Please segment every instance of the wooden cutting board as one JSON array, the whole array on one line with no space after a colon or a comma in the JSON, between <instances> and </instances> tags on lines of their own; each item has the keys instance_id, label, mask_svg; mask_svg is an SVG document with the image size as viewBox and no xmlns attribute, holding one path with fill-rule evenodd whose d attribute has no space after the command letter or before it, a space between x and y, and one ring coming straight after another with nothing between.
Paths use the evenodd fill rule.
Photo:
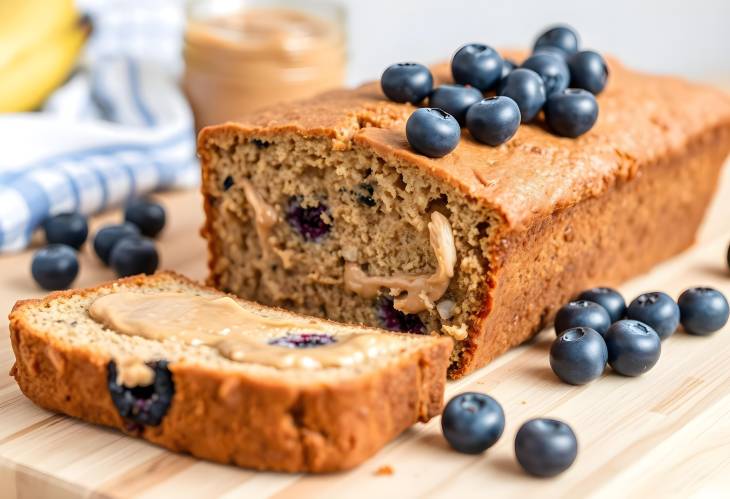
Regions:
<instances>
[{"instance_id":1,"label":"wooden cutting board","mask_svg":"<svg viewBox=\"0 0 730 499\"><path fill-rule=\"evenodd\" d=\"M0 338L0 498L147 497L151 498L246 497L449 497L658 497L730 494L730 325L710 338L691 337L680 332L663 344L662 358L651 372L637 380L610 374L587 386L573 387L560 383L548 367L548 350L554 334L549 330L467 378L448 384L447 397L470 389L490 393L503 405L508 422L503 437L494 448L479 456L462 455L450 450L441 436L439 419L414 427L355 470L339 474L312 476L255 472L210 463L175 454L108 429L93 426L39 409L22 396L8 372L14 359L6 334ZM629 299L644 291L663 290L676 297L686 287L700 284L716 287L730 297L730 274L724 260L730 237L730 168L726 168L717 196L699 236L697 246L620 288ZM537 415L561 418L573 426L579 440L579 456L572 469L555 479L534 479L523 474L513 458L513 437L521 422ZM197 191L160 195L169 213L169 224L160 241L162 266L200 279L205 275L205 249L197 232L202 220L201 203ZM5 314L17 299L41 295L29 276L30 252L0 258L0 290L1 330L8 330ZM113 278L111 271L102 267L86 247L81 256L81 273L76 286L88 286ZM119 213L110 213L93 220L93 226L119 219Z\"/></svg>"}]
</instances>

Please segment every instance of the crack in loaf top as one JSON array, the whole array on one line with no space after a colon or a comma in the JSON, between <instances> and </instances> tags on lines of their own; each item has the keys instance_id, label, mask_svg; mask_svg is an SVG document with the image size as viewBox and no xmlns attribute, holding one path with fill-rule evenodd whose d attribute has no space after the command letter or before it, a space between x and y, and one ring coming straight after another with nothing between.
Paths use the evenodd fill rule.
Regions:
<instances>
[{"instance_id":1,"label":"crack in loaf top","mask_svg":"<svg viewBox=\"0 0 730 499\"><path fill-rule=\"evenodd\" d=\"M600 108L598 121L591 131L576 139L558 137L548 132L541 118L530 124L520 126L514 138L502 145L493 147L477 143L465 129L458 147L451 153L435 160L415 153L408 144L404 132L405 122L415 108L410 105L390 102L382 95L378 82L371 82L353 90L335 90L301 102L284 104L250 115L235 123L228 123L204 129L199 140L201 155L205 159L205 145L211 138L218 142L240 134L261 137L287 132L309 137L331 137L334 149L347 149L354 146L368 148L387 161L394 160L421 168L457 187L471 197L496 210L511 227L521 227L535 219L602 193L618 180L632 179L641 167L671 154L678 153L695 141L702 141L705 133L710 141L719 127L730 127L730 95L710 87L691 83L672 77L648 75L628 70L614 60L609 60L610 75L607 87L597 98ZM442 64L433 68L436 84L451 81L448 65Z\"/></svg>"}]
</instances>

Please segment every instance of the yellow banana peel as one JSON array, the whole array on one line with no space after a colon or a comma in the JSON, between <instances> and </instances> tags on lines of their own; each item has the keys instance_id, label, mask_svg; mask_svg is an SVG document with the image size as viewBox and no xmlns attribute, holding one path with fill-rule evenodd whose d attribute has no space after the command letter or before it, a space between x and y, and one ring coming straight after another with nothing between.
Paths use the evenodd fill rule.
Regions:
<instances>
[{"instance_id":1,"label":"yellow banana peel","mask_svg":"<svg viewBox=\"0 0 730 499\"><path fill-rule=\"evenodd\" d=\"M37 45L40 40L48 39L55 35L67 32L77 24L79 15L75 7L74 0L0 0L0 69L8 66L23 53Z\"/></svg>"},{"instance_id":2,"label":"yellow banana peel","mask_svg":"<svg viewBox=\"0 0 730 499\"><path fill-rule=\"evenodd\" d=\"M23 112L37 109L50 94L65 81L72 69L90 30L89 23L76 20L71 27L59 32L55 32L19 53L9 64L0 67L0 112ZM0 0L1 3L8 0Z\"/></svg>"}]
</instances>

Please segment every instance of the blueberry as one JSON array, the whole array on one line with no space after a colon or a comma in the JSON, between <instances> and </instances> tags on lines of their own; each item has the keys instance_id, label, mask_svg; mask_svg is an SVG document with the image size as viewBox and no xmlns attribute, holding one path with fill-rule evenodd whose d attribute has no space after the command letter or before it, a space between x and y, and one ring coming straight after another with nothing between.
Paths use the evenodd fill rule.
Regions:
<instances>
[{"instance_id":1,"label":"blueberry","mask_svg":"<svg viewBox=\"0 0 730 499\"><path fill-rule=\"evenodd\" d=\"M578 52L579 41L577 33L571 28L567 26L555 26L542 33L537 39L534 45L534 50L544 47L554 47L569 55Z\"/></svg>"},{"instance_id":2,"label":"blueberry","mask_svg":"<svg viewBox=\"0 0 730 499\"><path fill-rule=\"evenodd\" d=\"M332 344L336 342L336 338L329 334L309 333L304 333L300 334L289 334L289 335L273 339L269 341L270 345L280 346L290 348L309 348Z\"/></svg>"},{"instance_id":3,"label":"blueberry","mask_svg":"<svg viewBox=\"0 0 730 499\"><path fill-rule=\"evenodd\" d=\"M501 96L487 98L471 106L467 112L466 123L468 130L477 141L493 146L499 145L509 140L516 133L521 121L521 116L519 107L515 101L508 97Z\"/></svg>"},{"instance_id":4,"label":"blueberry","mask_svg":"<svg viewBox=\"0 0 730 499\"><path fill-rule=\"evenodd\" d=\"M545 45L545 46L538 47L534 49L532 54L544 53L548 53L557 56L562 59L567 61L569 55L559 48L554 46Z\"/></svg>"},{"instance_id":5,"label":"blueberry","mask_svg":"<svg viewBox=\"0 0 730 499\"><path fill-rule=\"evenodd\" d=\"M62 244L52 244L38 250L33 257L31 267L31 272L34 279L43 289L50 290L58 290L68 288L78 275L79 267L77 256L73 248Z\"/></svg>"},{"instance_id":6,"label":"blueberry","mask_svg":"<svg viewBox=\"0 0 730 499\"><path fill-rule=\"evenodd\" d=\"M627 309L626 318L642 322L650 326L659 336L662 340L667 338L675 332L680 322L680 312L679 308L672 298L663 292L652 292L642 294L632 301Z\"/></svg>"},{"instance_id":7,"label":"blueberry","mask_svg":"<svg viewBox=\"0 0 730 499\"><path fill-rule=\"evenodd\" d=\"M420 334L425 333L425 326L419 316L415 314L407 314L394 308L394 302L392 297L386 296L381 296L376 303L376 312L379 322L383 328L392 331L401 332L416 333Z\"/></svg>"},{"instance_id":8,"label":"blueberry","mask_svg":"<svg viewBox=\"0 0 730 499\"><path fill-rule=\"evenodd\" d=\"M419 103L429 95L433 87L433 78L431 72L423 65L409 62L393 64L386 69L381 77L381 86L384 93L388 99L396 102L403 103L408 102L414 104Z\"/></svg>"},{"instance_id":9,"label":"blueberry","mask_svg":"<svg viewBox=\"0 0 730 499\"><path fill-rule=\"evenodd\" d=\"M593 51L582 51L571 56L568 61L571 77L570 87L584 89L595 95L599 94L605 87L608 76L608 68L604 59L601 55Z\"/></svg>"},{"instance_id":10,"label":"blueberry","mask_svg":"<svg viewBox=\"0 0 730 499\"><path fill-rule=\"evenodd\" d=\"M229 175L227 176L226 176L223 183L223 187L224 191L225 191L229 190L234 184L233 176Z\"/></svg>"},{"instance_id":11,"label":"blueberry","mask_svg":"<svg viewBox=\"0 0 730 499\"><path fill-rule=\"evenodd\" d=\"M358 202L369 207L373 207L377 204L373 196L374 192L374 188L371 184L367 183L361 183L356 187L355 193L357 197Z\"/></svg>"},{"instance_id":12,"label":"blueberry","mask_svg":"<svg viewBox=\"0 0 730 499\"><path fill-rule=\"evenodd\" d=\"M580 89L567 89L548 98L544 109L546 122L553 132L561 136L574 138L584 134L592 128L598 117L598 105L596 99L590 92Z\"/></svg>"},{"instance_id":13,"label":"blueberry","mask_svg":"<svg viewBox=\"0 0 730 499\"><path fill-rule=\"evenodd\" d=\"M104 264L108 265L111 252L114 246L123 238L133 236L139 236L140 232L136 225L127 223L104 226L96 232L93 243L94 249L98 257L102 260Z\"/></svg>"},{"instance_id":14,"label":"blueberry","mask_svg":"<svg viewBox=\"0 0 730 499\"><path fill-rule=\"evenodd\" d=\"M126 420L143 425L155 426L159 425L170 407L175 391L175 387L172 374L168 368L168 362L162 361L148 362L147 365L154 370L154 379L152 384L147 386L138 386L130 388L117 383L117 367L115 361L110 361L107 367L107 384L113 402L119 414Z\"/></svg>"},{"instance_id":15,"label":"blueberry","mask_svg":"<svg viewBox=\"0 0 730 499\"><path fill-rule=\"evenodd\" d=\"M503 61L501 74L500 76L500 80L507 78L512 71L517 68L517 64L513 60L509 59L504 59Z\"/></svg>"},{"instance_id":16,"label":"blueberry","mask_svg":"<svg viewBox=\"0 0 730 499\"><path fill-rule=\"evenodd\" d=\"M546 96L549 97L564 90L568 87L570 80L570 73L566 61L552 53L546 52L539 52L532 55L524 61L521 67L532 70L539 74L545 83Z\"/></svg>"},{"instance_id":17,"label":"blueberry","mask_svg":"<svg viewBox=\"0 0 730 499\"><path fill-rule=\"evenodd\" d=\"M591 328L577 327L565 331L554 340L550 352L550 365L555 374L564 382L574 385L583 385L601 376L605 369L608 355L606 344L602 336Z\"/></svg>"},{"instance_id":18,"label":"blueberry","mask_svg":"<svg viewBox=\"0 0 730 499\"><path fill-rule=\"evenodd\" d=\"M579 300L568 303L560 308L556 314L554 326L556 334L559 336L562 332L572 328L579 327L591 328L603 336L606 332L611 324L611 318L607 310L600 305L591 301Z\"/></svg>"},{"instance_id":19,"label":"blueberry","mask_svg":"<svg viewBox=\"0 0 730 499\"><path fill-rule=\"evenodd\" d=\"M658 334L647 324L634 320L620 320L611 325L604 337L608 351L608 362L615 372L627 376L638 376L650 370L657 362L661 353L661 340Z\"/></svg>"},{"instance_id":20,"label":"blueberry","mask_svg":"<svg viewBox=\"0 0 730 499\"><path fill-rule=\"evenodd\" d=\"M505 424L505 417L501 405L493 398L485 394L474 392L467 392L453 397L444 408L441 421L443 435L451 446L459 452L471 454L478 454L493 446L499 439L503 432Z\"/></svg>"},{"instance_id":21,"label":"blueberry","mask_svg":"<svg viewBox=\"0 0 730 499\"><path fill-rule=\"evenodd\" d=\"M469 85L478 89L483 92L490 90L497 84L501 76L503 67L503 59L497 51L490 47L482 44L473 43L465 45L458 50L453 57L451 63L452 74L455 82L464 85Z\"/></svg>"},{"instance_id":22,"label":"blueberry","mask_svg":"<svg viewBox=\"0 0 730 499\"><path fill-rule=\"evenodd\" d=\"M712 288L704 287L694 287L686 290L679 296L678 305L680 312L681 322L686 332L695 335L708 335L721 329L727 322L730 315L730 307L726 298L721 292Z\"/></svg>"},{"instance_id":23,"label":"blueberry","mask_svg":"<svg viewBox=\"0 0 730 499\"><path fill-rule=\"evenodd\" d=\"M515 436L515 454L518 462L526 472L532 475L542 477L550 477L560 474L571 466L577 457L578 445L575 434L568 424L558 420L543 418L530 419L522 425Z\"/></svg>"},{"instance_id":24,"label":"blueberry","mask_svg":"<svg viewBox=\"0 0 730 499\"><path fill-rule=\"evenodd\" d=\"M166 216L164 208L159 204L146 199L133 199L126 204L124 215L125 221L133 224L137 226L143 235L152 238L156 237L165 226Z\"/></svg>"},{"instance_id":25,"label":"blueberry","mask_svg":"<svg viewBox=\"0 0 730 499\"><path fill-rule=\"evenodd\" d=\"M481 92L475 88L459 85L448 84L439 86L434 90L429 98L429 106L441 109L452 116L458 121L460 125L464 124L467 110L472 105L482 100L483 96Z\"/></svg>"},{"instance_id":26,"label":"blueberry","mask_svg":"<svg viewBox=\"0 0 730 499\"><path fill-rule=\"evenodd\" d=\"M154 273L158 266L159 258L157 250L153 241L147 238L137 236L123 238L113 247L110 257L110 264L120 278L143 273L148 274Z\"/></svg>"},{"instance_id":27,"label":"blueberry","mask_svg":"<svg viewBox=\"0 0 730 499\"><path fill-rule=\"evenodd\" d=\"M590 301L602 306L608 313L612 322L616 322L624 317L626 310L626 305L623 296L617 291L611 288L605 287L597 287L585 290L578 295L578 300Z\"/></svg>"},{"instance_id":28,"label":"blueberry","mask_svg":"<svg viewBox=\"0 0 730 499\"><path fill-rule=\"evenodd\" d=\"M63 244L76 249L80 248L86 240L88 235L88 225L86 217L78 213L67 213L53 216L47 219L43 225L46 240L48 244Z\"/></svg>"},{"instance_id":29,"label":"blueberry","mask_svg":"<svg viewBox=\"0 0 730 499\"><path fill-rule=\"evenodd\" d=\"M330 219L328 207L321 202L313 206L303 206L303 199L297 196L290 198L286 213L286 219L290 226L294 228L306 241L316 242L320 240L330 232L332 228L331 224L322 217Z\"/></svg>"},{"instance_id":30,"label":"blueberry","mask_svg":"<svg viewBox=\"0 0 730 499\"><path fill-rule=\"evenodd\" d=\"M540 76L532 70L520 68L513 70L499 90L499 94L513 99L517 104L520 111L522 124L533 120L541 110L546 100L546 95L544 82Z\"/></svg>"},{"instance_id":31,"label":"blueberry","mask_svg":"<svg viewBox=\"0 0 730 499\"><path fill-rule=\"evenodd\" d=\"M253 139L251 142L259 149L264 149L268 148L271 144L270 142L258 139Z\"/></svg>"},{"instance_id":32,"label":"blueberry","mask_svg":"<svg viewBox=\"0 0 730 499\"><path fill-rule=\"evenodd\" d=\"M437 158L444 156L456 148L460 140L461 130L459 124L455 118L443 110L435 108L419 108L409 118L406 124L406 136L409 143L415 151L428 157Z\"/></svg>"}]
</instances>

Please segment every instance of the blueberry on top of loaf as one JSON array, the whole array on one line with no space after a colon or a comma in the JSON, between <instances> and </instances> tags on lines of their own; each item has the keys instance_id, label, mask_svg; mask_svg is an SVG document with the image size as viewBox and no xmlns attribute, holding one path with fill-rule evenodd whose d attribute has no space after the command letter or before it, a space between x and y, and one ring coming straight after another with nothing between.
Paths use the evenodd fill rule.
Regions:
<instances>
[{"instance_id":1,"label":"blueberry on top of loaf","mask_svg":"<svg viewBox=\"0 0 730 499\"><path fill-rule=\"evenodd\" d=\"M416 316L427 332L436 331L457 339L451 374L460 376L525 340L550 321L558 307L582 289L601 284L619 282L684 249L691 242L730 146L730 97L717 89L677 79L634 72L608 57L611 79L598 98L601 117L591 130L575 139L550 134L542 118L521 126L509 142L495 147L483 146L465 133L452 153L436 159L417 154L407 144L404 126L415 107L386 100L376 82L261 111L240 120L204 129L199 137L206 216L203 233L209 242L210 284L247 298L337 320L387 326L379 307L382 297L391 297L400 312ZM303 240L285 220L291 196L310 204L325 203L329 211L316 221L331 228L315 245ZM279 218L261 239L255 230L256 209L238 183L226 191L220 187L227 176L244 179ZM455 259L449 273L443 272L443 245L432 245L435 213L446 219L439 230L450 231ZM365 180L372 186L374 206L363 205L351 194ZM356 287L346 284L351 275L381 278L381 286ZM436 84L451 82L448 66L442 64L432 69ZM437 293L427 293L426 282L439 274L447 285ZM525 54L504 53L519 63ZM255 146L256 139L270 143L266 150Z\"/></svg>"}]
</instances>

